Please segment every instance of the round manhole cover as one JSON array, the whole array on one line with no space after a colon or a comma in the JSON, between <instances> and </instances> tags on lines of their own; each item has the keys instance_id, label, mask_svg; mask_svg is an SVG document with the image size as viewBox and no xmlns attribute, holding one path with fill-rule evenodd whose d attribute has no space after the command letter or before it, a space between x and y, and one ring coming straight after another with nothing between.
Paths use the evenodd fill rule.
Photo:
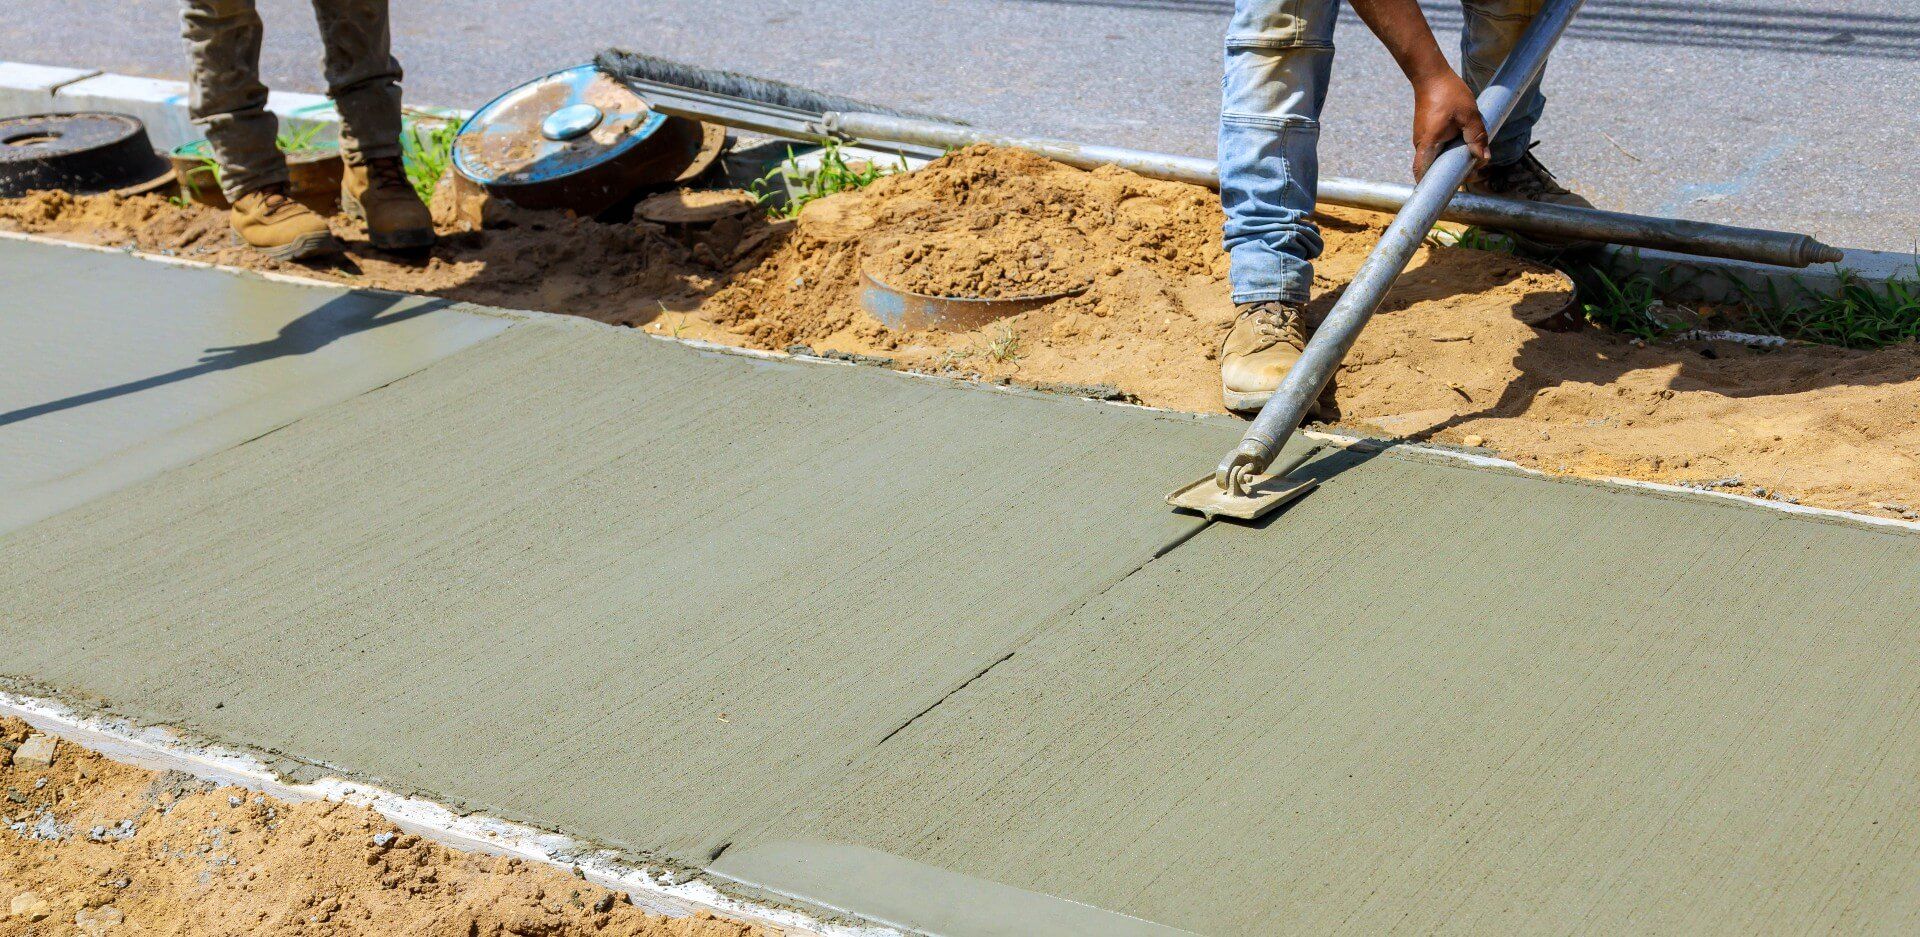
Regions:
<instances>
[{"instance_id":1,"label":"round manhole cover","mask_svg":"<svg viewBox=\"0 0 1920 937\"><path fill-rule=\"evenodd\" d=\"M711 163L717 152L708 153L706 129L698 122L669 116L656 111L624 85L589 65L558 71L512 89L481 108L463 126L454 146L453 164L458 173L495 195L528 208L567 208L583 214L594 214L644 188L672 183Z\"/></svg>"},{"instance_id":2,"label":"round manhole cover","mask_svg":"<svg viewBox=\"0 0 1920 937\"><path fill-rule=\"evenodd\" d=\"M0 119L0 196L16 197L37 189L60 189L80 193L94 193L126 189L156 182L171 170L167 159L155 152L139 119L111 112L33 115Z\"/></svg>"}]
</instances>

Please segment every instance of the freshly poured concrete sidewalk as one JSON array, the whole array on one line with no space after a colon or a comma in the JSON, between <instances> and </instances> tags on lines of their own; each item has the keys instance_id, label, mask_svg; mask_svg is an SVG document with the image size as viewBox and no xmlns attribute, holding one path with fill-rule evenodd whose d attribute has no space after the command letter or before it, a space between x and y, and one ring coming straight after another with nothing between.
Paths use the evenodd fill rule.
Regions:
<instances>
[{"instance_id":1,"label":"freshly poured concrete sidewalk","mask_svg":"<svg viewBox=\"0 0 1920 937\"><path fill-rule=\"evenodd\" d=\"M0 335L32 323L36 345L0 344L0 452L51 467L0 478L8 504L81 465L96 479L59 512L0 537L0 670L20 686L384 782L903 925L956 934L1199 932L1912 930L1920 921L1920 641L1920 537L1746 506L1540 479L1398 455L1329 457L1321 489L1260 530L1171 515L1158 498L1214 461L1238 434L1235 424L945 385L873 370L706 353L583 322L434 307L390 326L361 315L322 341L185 380L266 375L282 390L382 363L381 378L309 393L236 430L218 425L248 395L184 394L144 427L140 407L184 382L144 382L199 359L204 331L275 335L314 310L393 298L294 287L59 248L0 241ZM27 364L61 351L58 379Z\"/></svg>"}]
</instances>

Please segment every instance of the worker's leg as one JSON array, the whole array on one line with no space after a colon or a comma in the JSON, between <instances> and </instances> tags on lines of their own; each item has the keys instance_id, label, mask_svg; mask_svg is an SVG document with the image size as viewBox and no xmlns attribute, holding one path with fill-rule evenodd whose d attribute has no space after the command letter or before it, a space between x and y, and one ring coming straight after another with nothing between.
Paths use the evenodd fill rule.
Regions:
<instances>
[{"instance_id":1,"label":"worker's leg","mask_svg":"<svg viewBox=\"0 0 1920 937\"><path fill-rule=\"evenodd\" d=\"M1476 95L1484 90L1541 7L1543 0L1462 0L1464 23L1462 34L1463 77ZM1533 128L1543 113L1545 102L1537 81L1518 101L1510 117L1492 141L1490 162L1494 165L1509 165L1523 158L1531 144Z\"/></svg>"},{"instance_id":2,"label":"worker's leg","mask_svg":"<svg viewBox=\"0 0 1920 937\"><path fill-rule=\"evenodd\" d=\"M1312 283L1312 262L1324 245L1311 218L1317 184L1318 119L1325 97L1333 52L1332 38L1338 0L1238 0L1227 38L1218 149L1221 199L1226 216L1225 244L1230 256L1233 300L1238 303L1265 301L1305 302Z\"/></svg>"},{"instance_id":3,"label":"worker's leg","mask_svg":"<svg viewBox=\"0 0 1920 937\"><path fill-rule=\"evenodd\" d=\"M329 94L342 116L341 145L346 166L342 182L342 208L348 215L365 221L370 242L377 248L401 250L429 247L435 240L430 213L407 179L401 159L401 68L391 52L388 0L313 0L323 39Z\"/></svg>"},{"instance_id":4,"label":"worker's leg","mask_svg":"<svg viewBox=\"0 0 1920 937\"><path fill-rule=\"evenodd\" d=\"M231 201L245 193L288 181L287 165L276 144L277 120L266 108L267 89L259 79L258 66L263 30L253 0L186 0L183 15L183 34L189 45L190 65L189 113L194 124L206 135L221 172L221 188Z\"/></svg>"},{"instance_id":5,"label":"worker's leg","mask_svg":"<svg viewBox=\"0 0 1920 937\"><path fill-rule=\"evenodd\" d=\"M1224 406L1232 410L1255 410L1265 404L1299 356L1312 332L1304 311L1313 282L1313 262L1324 246L1312 217L1317 187L1319 119L1330 74L1338 0L1238 0L1227 38L1219 143L1220 186L1233 301L1237 304L1236 318L1218 350Z\"/></svg>"},{"instance_id":6,"label":"worker's leg","mask_svg":"<svg viewBox=\"0 0 1920 937\"><path fill-rule=\"evenodd\" d=\"M348 166L364 166L368 160L400 156L401 119L400 66L391 53L388 0L313 0L323 43L328 94L341 114L341 147Z\"/></svg>"},{"instance_id":7,"label":"worker's leg","mask_svg":"<svg viewBox=\"0 0 1920 937\"><path fill-rule=\"evenodd\" d=\"M1545 102L1537 80L1516 103L1512 114L1492 140L1489 165L1476 172L1466 188L1477 193L1576 207L1592 207L1588 200L1564 187L1539 160L1530 154L1534 128L1544 112ZM1541 0L1462 0L1465 23L1462 38L1463 77L1477 94L1486 87L1543 4ZM1542 249L1568 249L1585 243L1525 237L1508 232L1516 241Z\"/></svg>"}]
</instances>

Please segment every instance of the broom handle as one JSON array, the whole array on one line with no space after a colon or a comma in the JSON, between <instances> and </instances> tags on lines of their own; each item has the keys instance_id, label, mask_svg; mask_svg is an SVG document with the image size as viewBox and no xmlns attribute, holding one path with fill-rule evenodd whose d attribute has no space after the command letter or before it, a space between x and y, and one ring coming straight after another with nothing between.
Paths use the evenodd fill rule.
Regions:
<instances>
[{"instance_id":1,"label":"broom handle","mask_svg":"<svg viewBox=\"0 0 1920 937\"><path fill-rule=\"evenodd\" d=\"M1224 491L1237 496L1245 494L1247 477L1264 472L1304 418L1360 334L1472 168L1471 152L1457 139L1436 158L1367 259L1239 443L1219 464L1214 478ZM1550 53L1584 0L1546 0L1477 102L1491 140L1510 116L1521 94L1538 80Z\"/></svg>"}]
</instances>

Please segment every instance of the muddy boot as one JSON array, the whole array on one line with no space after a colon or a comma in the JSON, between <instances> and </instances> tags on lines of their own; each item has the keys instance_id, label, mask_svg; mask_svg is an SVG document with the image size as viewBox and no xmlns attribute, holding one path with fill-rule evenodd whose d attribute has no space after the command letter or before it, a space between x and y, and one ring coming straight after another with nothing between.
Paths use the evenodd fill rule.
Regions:
<instances>
[{"instance_id":1,"label":"muddy boot","mask_svg":"<svg viewBox=\"0 0 1920 937\"><path fill-rule=\"evenodd\" d=\"M1220 349L1223 404L1231 411L1256 411L1266 404L1290 368L1298 361L1312 330L1303 305L1274 301L1239 304L1237 318ZM1334 386L1331 380L1308 415L1335 420L1337 411L1332 405Z\"/></svg>"},{"instance_id":2,"label":"muddy boot","mask_svg":"<svg viewBox=\"0 0 1920 937\"><path fill-rule=\"evenodd\" d=\"M1559 184L1550 171L1530 151L1518 161L1503 165L1489 165L1476 172L1465 185L1468 192L1580 208L1593 208L1591 201ZM1525 246L1538 250L1553 251L1593 246L1593 242L1559 240L1501 230L1497 232Z\"/></svg>"},{"instance_id":3,"label":"muddy boot","mask_svg":"<svg viewBox=\"0 0 1920 937\"><path fill-rule=\"evenodd\" d=\"M297 261L338 251L341 247L331 234L326 220L310 209L287 196L285 185L274 185L241 194L234 202L229 216L235 242L247 245L275 259Z\"/></svg>"},{"instance_id":4,"label":"muddy boot","mask_svg":"<svg viewBox=\"0 0 1920 937\"><path fill-rule=\"evenodd\" d=\"M365 222L371 246L385 250L413 250L431 247L436 241L430 212L407 180L400 158L369 159L364 165L347 165L342 182L342 209L348 216Z\"/></svg>"}]
</instances>

